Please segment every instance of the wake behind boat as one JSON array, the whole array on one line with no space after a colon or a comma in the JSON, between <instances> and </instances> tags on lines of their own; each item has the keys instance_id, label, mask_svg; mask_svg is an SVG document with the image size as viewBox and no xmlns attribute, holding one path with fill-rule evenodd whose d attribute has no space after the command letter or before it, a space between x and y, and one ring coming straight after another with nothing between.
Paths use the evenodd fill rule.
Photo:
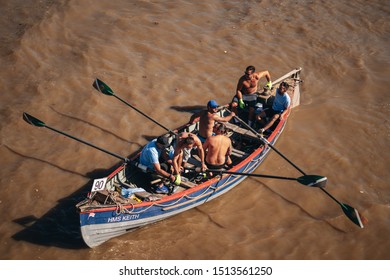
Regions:
<instances>
[{"instance_id":1,"label":"wake behind boat","mask_svg":"<svg viewBox=\"0 0 390 280\"><path fill-rule=\"evenodd\" d=\"M188 162L190 166L181 176L182 180L179 186L171 185L169 194L155 194L151 185L158 183L149 180L146 173L151 172L139 163L140 152L129 159L113 153L51 127L39 120L26 113L22 117L29 123L36 126L47 128L121 159L124 163L107 177L95 180L90 193L87 198L75 205L79 212L81 234L84 241L91 248L95 247L114 237L122 235L137 228L168 218L207 202L222 195L236 186L248 176L254 176L290 180L295 180L304 185L318 187L339 204L346 215L356 224L362 227L364 226L356 209L340 202L322 188L326 185L326 177L315 175L307 175L273 146L284 129L292 108L299 105L300 95L300 78L301 68L292 71L274 81L274 86L286 81L290 86L288 92L291 99L291 104L287 111L285 118L277 121L264 136L259 134L244 121L237 117L238 123L231 122L226 124L233 147L231 158L232 162L227 170L223 169L205 173L199 171L200 162L196 155L192 155ZM263 161L271 149L275 151L301 172L303 176L295 178L256 174L251 174ZM191 124L186 124L173 131L166 128L114 94L108 86L99 81L98 90L105 94L114 96L152 121L166 129L171 143L173 143L177 134L183 132L197 133L199 129L199 119ZM222 106L218 112L221 117L230 114L228 106ZM266 106L271 106L273 102L265 102ZM267 94L267 99L276 93ZM169 181L163 183L169 186ZM103 85L103 92L99 87ZM165 180L161 178L156 181Z\"/></svg>"}]
</instances>

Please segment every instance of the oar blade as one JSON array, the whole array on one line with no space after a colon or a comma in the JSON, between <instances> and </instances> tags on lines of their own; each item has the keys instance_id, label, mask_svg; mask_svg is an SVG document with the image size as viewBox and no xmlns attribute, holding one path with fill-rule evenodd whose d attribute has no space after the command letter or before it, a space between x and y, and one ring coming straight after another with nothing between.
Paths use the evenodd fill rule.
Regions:
<instances>
[{"instance_id":1,"label":"oar blade","mask_svg":"<svg viewBox=\"0 0 390 280\"><path fill-rule=\"evenodd\" d=\"M364 228L364 223L368 222L367 221L367 219L363 216L354 208L346 204L342 204L342 209L345 214L350 220L361 228Z\"/></svg>"},{"instance_id":2,"label":"oar blade","mask_svg":"<svg viewBox=\"0 0 390 280\"><path fill-rule=\"evenodd\" d=\"M44 122L24 112L23 115L23 119L28 123L35 126L40 127L44 127L47 125Z\"/></svg>"},{"instance_id":3,"label":"oar blade","mask_svg":"<svg viewBox=\"0 0 390 280\"><path fill-rule=\"evenodd\" d=\"M100 92L106 95L114 96L115 95L112 89L106 84L102 81L96 78L94 82L93 83L93 87Z\"/></svg>"},{"instance_id":4,"label":"oar blade","mask_svg":"<svg viewBox=\"0 0 390 280\"><path fill-rule=\"evenodd\" d=\"M318 175L305 175L298 178L297 179L298 182L304 185L312 187L318 187L322 188L326 186L327 181L327 177L322 176Z\"/></svg>"}]
</instances>

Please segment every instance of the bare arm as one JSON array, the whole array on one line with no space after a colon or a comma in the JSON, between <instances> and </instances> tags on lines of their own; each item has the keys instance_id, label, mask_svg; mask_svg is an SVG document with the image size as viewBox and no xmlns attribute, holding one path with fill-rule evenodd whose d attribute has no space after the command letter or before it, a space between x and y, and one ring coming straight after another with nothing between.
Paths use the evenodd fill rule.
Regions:
<instances>
[{"instance_id":1,"label":"bare arm","mask_svg":"<svg viewBox=\"0 0 390 280\"><path fill-rule=\"evenodd\" d=\"M227 156L230 156L232 153L232 143L230 139L231 138L228 138L229 142L229 146L227 152Z\"/></svg>"},{"instance_id":2,"label":"bare arm","mask_svg":"<svg viewBox=\"0 0 390 280\"><path fill-rule=\"evenodd\" d=\"M271 81L271 77L269 73L270 72L266 70L264 71L258 72L257 75L258 79L263 78L261 77L265 77L267 80L267 82L270 82Z\"/></svg>"},{"instance_id":3,"label":"bare arm","mask_svg":"<svg viewBox=\"0 0 390 280\"><path fill-rule=\"evenodd\" d=\"M291 106L291 102L290 101L286 104L285 104L284 108L285 106L285 108L281 114L280 117L280 119L284 119L288 111L290 106ZM284 93L287 94L289 93Z\"/></svg>"},{"instance_id":4,"label":"bare arm","mask_svg":"<svg viewBox=\"0 0 390 280\"><path fill-rule=\"evenodd\" d=\"M229 142L230 144L228 150L227 159L226 163L229 165L232 164L231 156L233 148L232 145L231 139L229 137Z\"/></svg>"},{"instance_id":5,"label":"bare arm","mask_svg":"<svg viewBox=\"0 0 390 280\"><path fill-rule=\"evenodd\" d=\"M283 118L284 120L286 113L287 115L288 108L284 110L280 116L281 121Z\"/></svg>"},{"instance_id":6,"label":"bare arm","mask_svg":"<svg viewBox=\"0 0 390 280\"><path fill-rule=\"evenodd\" d=\"M241 78L240 78L237 85L236 92L236 96L238 99L242 99L243 98L242 95L243 79Z\"/></svg>"},{"instance_id":7,"label":"bare arm","mask_svg":"<svg viewBox=\"0 0 390 280\"><path fill-rule=\"evenodd\" d=\"M194 113L191 117L189 123L192 124L194 123L196 118L200 117L200 116L202 112L203 111L201 111Z\"/></svg>"},{"instance_id":8,"label":"bare arm","mask_svg":"<svg viewBox=\"0 0 390 280\"><path fill-rule=\"evenodd\" d=\"M233 112L231 112L230 115L223 117L217 116L219 115L214 115L213 118L215 121L220 122L227 122L231 120L236 114Z\"/></svg>"},{"instance_id":9,"label":"bare arm","mask_svg":"<svg viewBox=\"0 0 390 280\"><path fill-rule=\"evenodd\" d=\"M182 154L182 150L180 149L175 149L174 155L172 161L173 168L174 170L174 174L180 174L180 167L179 160L180 162L180 157Z\"/></svg>"},{"instance_id":10,"label":"bare arm","mask_svg":"<svg viewBox=\"0 0 390 280\"><path fill-rule=\"evenodd\" d=\"M205 164L205 152L203 148L201 141L200 143L195 146L197 146L198 154L201 160L202 170L203 171L205 171L207 168Z\"/></svg>"},{"instance_id":11,"label":"bare arm","mask_svg":"<svg viewBox=\"0 0 390 280\"><path fill-rule=\"evenodd\" d=\"M154 163L153 165L156 172L158 174L164 177L169 178L171 178L169 179L173 181L175 180L174 176L167 172L162 169L161 168L160 164L158 163Z\"/></svg>"}]
</instances>

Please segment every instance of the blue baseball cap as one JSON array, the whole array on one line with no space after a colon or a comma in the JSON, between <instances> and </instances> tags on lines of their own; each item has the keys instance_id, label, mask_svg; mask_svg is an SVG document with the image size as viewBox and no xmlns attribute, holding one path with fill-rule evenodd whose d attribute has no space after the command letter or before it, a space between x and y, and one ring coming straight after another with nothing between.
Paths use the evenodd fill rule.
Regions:
<instances>
[{"instance_id":1,"label":"blue baseball cap","mask_svg":"<svg viewBox=\"0 0 390 280\"><path fill-rule=\"evenodd\" d=\"M214 100L210 100L209 102L208 100L207 106L211 108L215 108L219 107L218 103Z\"/></svg>"}]
</instances>

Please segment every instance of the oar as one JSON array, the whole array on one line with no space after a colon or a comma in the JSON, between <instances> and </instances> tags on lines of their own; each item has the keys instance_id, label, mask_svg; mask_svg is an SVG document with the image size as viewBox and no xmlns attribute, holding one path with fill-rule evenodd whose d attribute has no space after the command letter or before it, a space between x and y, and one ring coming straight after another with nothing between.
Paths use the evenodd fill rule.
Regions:
<instances>
[{"instance_id":1,"label":"oar","mask_svg":"<svg viewBox=\"0 0 390 280\"><path fill-rule=\"evenodd\" d=\"M150 117L132 105L115 94L111 88L105 83L97 78L96 78L94 82L93 83L93 87L98 91L106 95L113 96L122 102L150 120L167 131L172 134L177 134Z\"/></svg>"},{"instance_id":2,"label":"oar","mask_svg":"<svg viewBox=\"0 0 390 280\"><path fill-rule=\"evenodd\" d=\"M337 203L341 206L342 209L345 214L351 221L357 225L362 228L364 228L364 223L368 222L367 221L367 219L357 211L358 210L344 203L339 202L339 201L328 192L324 189L320 189L324 192Z\"/></svg>"},{"instance_id":3,"label":"oar","mask_svg":"<svg viewBox=\"0 0 390 280\"><path fill-rule=\"evenodd\" d=\"M66 136L77 141L92 147L124 161L125 162L129 162L130 160L129 159L116 154L99 147L96 146L88 142L81 139L75 137L66 133L51 127L47 125L42 121L24 112L23 115L23 119L28 123L34 126L40 127L44 127L61 134Z\"/></svg>"},{"instance_id":4,"label":"oar","mask_svg":"<svg viewBox=\"0 0 390 280\"><path fill-rule=\"evenodd\" d=\"M221 170L217 170L209 169L206 171L210 172L222 174L227 174L238 175L247 176L258 177L269 178L287 180L292 180L297 181L302 184L307 186L316 187L321 187L319 188L325 187L327 180L327 178L323 176L317 175L306 175L296 178L290 177L286 177L270 175L261 174L245 173L236 172Z\"/></svg>"},{"instance_id":5,"label":"oar","mask_svg":"<svg viewBox=\"0 0 390 280\"><path fill-rule=\"evenodd\" d=\"M366 221L368 219L366 219L354 208L337 200L337 199L324 189L321 186L320 189L337 203L340 205L343 211L348 218L354 223L360 227L363 228L364 226L362 221ZM251 127L245 122L237 116L234 117L245 127L253 133L265 144L266 144L272 149L276 152L305 176L308 175L303 171L296 165L280 152L266 139Z\"/></svg>"},{"instance_id":6,"label":"oar","mask_svg":"<svg viewBox=\"0 0 390 280\"><path fill-rule=\"evenodd\" d=\"M242 125L253 133L265 144L266 144L288 162L300 172L304 175L306 175L304 171L302 170L285 156L279 151L266 139L260 134L251 127L244 121L237 116L234 117L242 124Z\"/></svg>"}]
</instances>

